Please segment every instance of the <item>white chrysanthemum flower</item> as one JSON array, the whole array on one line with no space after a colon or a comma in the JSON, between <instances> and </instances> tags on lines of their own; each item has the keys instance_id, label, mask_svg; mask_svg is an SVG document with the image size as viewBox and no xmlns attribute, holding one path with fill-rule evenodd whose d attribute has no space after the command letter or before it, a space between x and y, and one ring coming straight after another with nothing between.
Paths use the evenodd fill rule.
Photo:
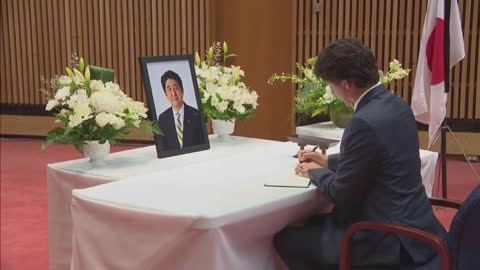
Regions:
<instances>
[{"instance_id":1,"label":"white chrysanthemum flower","mask_svg":"<svg viewBox=\"0 0 480 270\"><path fill-rule=\"evenodd\" d=\"M212 106L215 106L220 102L217 96L216 95L212 95L211 102Z\"/></svg>"},{"instance_id":2,"label":"white chrysanthemum flower","mask_svg":"<svg viewBox=\"0 0 480 270\"><path fill-rule=\"evenodd\" d=\"M64 75L61 76L57 79L59 80L57 80L60 85L65 86L70 85L72 82L72 78L68 76Z\"/></svg>"},{"instance_id":3,"label":"white chrysanthemum flower","mask_svg":"<svg viewBox=\"0 0 480 270\"><path fill-rule=\"evenodd\" d=\"M126 107L124 103L120 101L119 97L115 96L112 92L107 91L104 91L100 92L94 92L91 97L90 100L91 105L96 109L94 110L101 112L101 111L106 112L112 113L119 114L123 113Z\"/></svg>"},{"instance_id":4,"label":"white chrysanthemum flower","mask_svg":"<svg viewBox=\"0 0 480 270\"><path fill-rule=\"evenodd\" d=\"M141 117L145 118L147 117L146 113L148 110L144 105L142 102L134 101L131 99L129 99L126 106L127 106L128 110L130 113L134 113Z\"/></svg>"},{"instance_id":5,"label":"white chrysanthemum flower","mask_svg":"<svg viewBox=\"0 0 480 270\"><path fill-rule=\"evenodd\" d=\"M76 106L78 98L78 95L76 94L74 94L70 96L69 100L66 101L66 105L70 108L74 108Z\"/></svg>"},{"instance_id":6,"label":"white chrysanthemum flower","mask_svg":"<svg viewBox=\"0 0 480 270\"><path fill-rule=\"evenodd\" d=\"M126 96L123 92L120 87L117 83L110 82L106 82L108 83L105 83L105 88L104 88L106 92L109 92L117 96L126 97Z\"/></svg>"},{"instance_id":7,"label":"white chrysanthemum flower","mask_svg":"<svg viewBox=\"0 0 480 270\"><path fill-rule=\"evenodd\" d=\"M106 88L105 87L102 81L98 80L91 80L90 83L90 88L94 91L102 91Z\"/></svg>"},{"instance_id":8,"label":"white chrysanthemum flower","mask_svg":"<svg viewBox=\"0 0 480 270\"><path fill-rule=\"evenodd\" d=\"M100 112L102 113L97 114L95 118L96 123L101 127L103 127L109 123L109 114L104 112Z\"/></svg>"},{"instance_id":9,"label":"white chrysanthemum flower","mask_svg":"<svg viewBox=\"0 0 480 270\"><path fill-rule=\"evenodd\" d=\"M113 123L111 123L115 130L118 130L124 127L125 125L125 121L121 118L116 116L112 116L115 117L111 120L113 120Z\"/></svg>"},{"instance_id":10,"label":"white chrysanthemum flower","mask_svg":"<svg viewBox=\"0 0 480 270\"><path fill-rule=\"evenodd\" d=\"M55 95L55 99L59 101L63 101L66 97L70 95L70 87L68 86L64 86L57 91Z\"/></svg>"},{"instance_id":11,"label":"white chrysanthemum flower","mask_svg":"<svg viewBox=\"0 0 480 270\"><path fill-rule=\"evenodd\" d=\"M222 113L228 108L228 102L226 101L222 101L220 102L219 102L215 105L214 105L217 110Z\"/></svg>"},{"instance_id":12,"label":"white chrysanthemum flower","mask_svg":"<svg viewBox=\"0 0 480 270\"><path fill-rule=\"evenodd\" d=\"M242 114L243 113L245 112L245 107L240 103L234 103L233 108L234 106L234 108L237 112Z\"/></svg>"},{"instance_id":13,"label":"white chrysanthemum flower","mask_svg":"<svg viewBox=\"0 0 480 270\"><path fill-rule=\"evenodd\" d=\"M90 101L88 97L87 93L85 89L80 89L78 90L77 91L77 97L76 104L80 105L87 105L91 102Z\"/></svg>"},{"instance_id":14,"label":"white chrysanthemum flower","mask_svg":"<svg viewBox=\"0 0 480 270\"><path fill-rule=\"evenodd\" d=\"M74 114L69 116L69 121L68 125L71 127L75 127L81 124L84 120L84 118L79 115L76 115Z\"/></svg>"},{"instance_id":15,"label":"white chrysanthemum flower","mask_svg":"<svg viewBox=\"0 0 480 270\"><path fill-rule=\"evenodd\" d=\"M113 128L117 130L120 129L125 126L125 122L122 118L110 113L102 112L96 115L95 119L96 123L101 127L103 127L108 124L112 125Z\"/></svg>"},{"instance_id":16,"label":"white chrysanthemum flower","mask_svg":"<svg viewBox=\"0 0 480 270\"><path fill-rule=\"evenodd\" d=\"M88 118L92 112L88 104L77 104L77 105L74 109L74 114L79 116L80 117L84 118Z\"/></svg>"},{"instance_id":17,"label":"white chrysanthemum flower","mask_svg":"<svg viewBox=\"0 0 480 270\"><path fill-rule=\"evenodd\" d=\"M48 101L45 109L48 111L51 111L54 107L58 105L58 101L56 99L52 99Z\"/></svg>"}]
</instances>

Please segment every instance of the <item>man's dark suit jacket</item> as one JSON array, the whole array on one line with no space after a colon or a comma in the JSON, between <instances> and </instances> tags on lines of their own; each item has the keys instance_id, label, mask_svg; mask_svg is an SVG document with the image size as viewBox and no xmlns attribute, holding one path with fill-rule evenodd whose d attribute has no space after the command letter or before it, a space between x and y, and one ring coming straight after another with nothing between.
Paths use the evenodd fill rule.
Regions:
<instances>
[{"instance_id":1,"label":"man's dark suit jacket","mask_svg":"<svg viewBox=\"0 0 480 270\"><path fill-rule=\"evenodd\" d=\"M205 142L205 137L202 125L204 125L204 119L200 111L184 103L183 137L183 147L187 147L206 143ZM171 107L159 115L158 124L164 136L160 136L160 142L162 150L168 150L179 149L180 147L177 137L176 126L176 120L173 115L173 109Z\"/></svg>"},{"instance_id":2,"label":"man's dark suit jacket","mask_svg":"<svg viewBox=\"0 0 480 270\"><path fill-rule=\"evenodd\" d=\"M342 139L340 153L328 156L328 168L310 170L309 175L319 191L325 195L336 205L333 212L322 225L329 237L319 244L326 258L332 258L338 263L339 244L343 232L352 223L362 221L377 221L405 225L429 232L444 238L447 233L433 214L432 208L425 192L421 177L418 136L416 122L410 108L403 100L387 91L383 85L379 85L366 94L360 102L350 122L345 129ZM410 255L409 260L417 264L424 263L435 255L434 251L420 243L403 237L389 234L369 232L360 232L355 235L353 241L352 260L354 265L397 265L402 253L402 257Z\"/></svg>"}]
</instances>

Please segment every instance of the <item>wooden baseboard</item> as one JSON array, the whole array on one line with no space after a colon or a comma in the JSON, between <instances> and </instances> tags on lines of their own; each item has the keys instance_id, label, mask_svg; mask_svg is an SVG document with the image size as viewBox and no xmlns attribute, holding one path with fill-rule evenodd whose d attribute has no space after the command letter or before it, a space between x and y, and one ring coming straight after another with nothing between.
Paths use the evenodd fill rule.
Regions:
<instances>
[{"instance_id":1,"label":"wooden baseboard","mask_svg":"<svg viewBox=\"0 0 480 270\"><path fill-rule=\"evenodd\" d=\"M22 137L28 137L37 138L46 136L49 130L55 126L53 117L43 116L2 115L0 117L0 133L2 136L15 135ZM480 133L455 132L455 137L456 136L465 152L468 155L480 155ZM145 135L138 131L135 131L130 133L126 141L137 141L140 143L147 141L153 142L153 138ZM456 145L450 133L447 133L447 154L458 155L463 154ZM428 133L424 131L419 131L420 145L422 149L426 149L428 144ZM438 140L431 150L438 152L440 151L440 140ZM209 127L209 133L211 133L211 129L210 125L206 125Z\"/></svg>"},{"instance_id":2,"label":"wooden baseboard","mask_svg":"<svg viewBox=\"0 0 480 270\"><path fill-rule=\"evenodd\" d=\"M463 149L467 155L480 156L480 133L476 133L458 132L453 131L460 145ZM447 133L447 154L454 155L462 155L462 151L459 149L452 136L448 131ZM422 149L427 149L428 145L428 132L424 131L419 131L419 137L420 145ZM441 144L440 137L430 150L436 152L440 152Z\"/></svg>"},{"instance_id":3,"label":"wooden baseboard","mask_svg":"<svg viewBox=\"0 0 480 270\"><path fill-rule=\"evenodd\" d=\"M24 137L30 136L33 138L41 138L46 136L49 130L56 126L54 122L55 118L47 116L33 116L11 115L3 115L3 113L0 117L0 134L3 136L7 136L11 135L15 136ZM153 142L153 137L148 136L144 135L141 131L133 130L124 141L130 141L142 143L149 142Z\"/></svg>"}]
</instances>

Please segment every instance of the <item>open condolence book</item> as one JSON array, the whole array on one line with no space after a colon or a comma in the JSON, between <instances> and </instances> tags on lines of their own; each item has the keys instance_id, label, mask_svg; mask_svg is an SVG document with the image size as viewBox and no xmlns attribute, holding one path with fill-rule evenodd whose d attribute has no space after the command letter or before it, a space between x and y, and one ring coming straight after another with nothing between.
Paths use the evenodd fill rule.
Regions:
<instances>
[{"instance_id":1,"label":"open condolence book","mask_svg":"<svg viewBox=\"0 0 480 270\"><path fill-rule=\"evenodd\" d=\"M282 177L277 176L271 179L269 179L265 182L264 186L269 187L290 187L301 188L305 188L309 187L310 183L310 179L296 175L295 173L292 173L287 175L281 176Z\"/></svg>"}]
</instances>

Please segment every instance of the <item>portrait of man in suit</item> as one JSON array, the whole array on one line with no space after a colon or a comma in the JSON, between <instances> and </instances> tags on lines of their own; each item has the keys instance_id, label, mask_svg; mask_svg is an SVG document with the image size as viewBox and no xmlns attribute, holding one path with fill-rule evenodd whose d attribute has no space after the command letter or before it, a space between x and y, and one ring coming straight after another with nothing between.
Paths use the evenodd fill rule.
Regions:
<instances>
[{"instance_id":1,"label":"portrait of man in suit","mask_svg":"<svg viewBox=\"0 0 480 270\"><path fill-rule=\"evenodd\" d=\"M176 55L172 56L160 56L144 57L140 58L140 63L142 67L142 72L149 109L153 121L157 122L163 135L155 136L155 143L158 158L163 158L190 153L198 151L208 150L210 147L206 125L206 120L202 111L202 105L200 91L197 84L197 80L192 56L186 55Z\"/></svg>"},{"instance_id":2,"label":"portrait of man in suit","mask_svg":"<svg viewBox=\"0 0 480 270\"><path fill-rule=\"evenodd\" d=\"M200 111L184 102L184 88L182 80L178 74L171 70L167 70L161 77L161 85L166 99L167 99L171 106L160 114L158 117L158 124L164 135L160 139L161 145L164 150L180 149L186 147L197 145L205 143L204 131L202 126L204 125L203 117Z\"/></svg>"}]
</instances>

